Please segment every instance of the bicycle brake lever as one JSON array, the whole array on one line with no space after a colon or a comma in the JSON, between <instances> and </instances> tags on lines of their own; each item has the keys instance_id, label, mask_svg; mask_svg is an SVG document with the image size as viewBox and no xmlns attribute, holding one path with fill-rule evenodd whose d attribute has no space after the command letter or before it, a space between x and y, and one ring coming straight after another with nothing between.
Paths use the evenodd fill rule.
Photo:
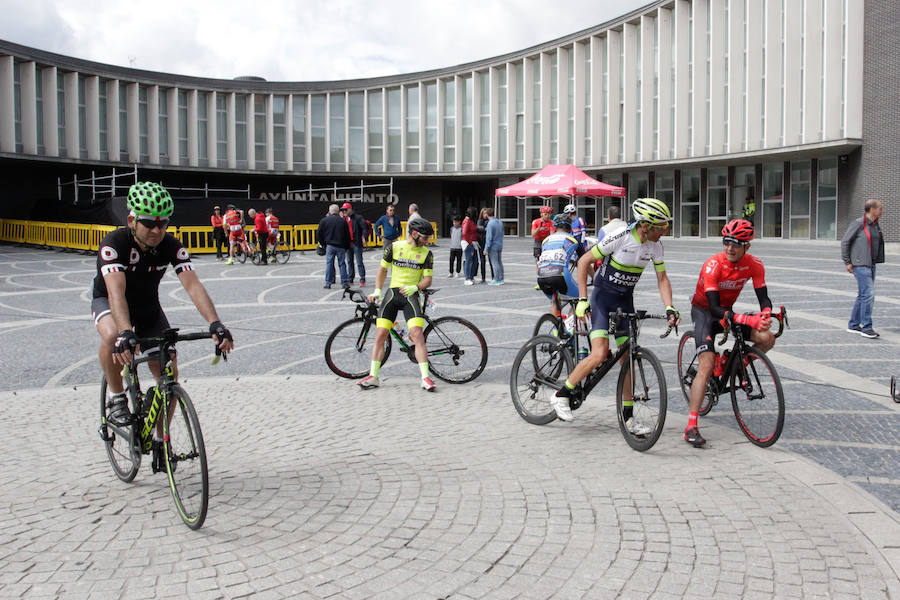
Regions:
<instances>
[{"instance_id":1,"label":"bicycle brake lever","mask_svg":"<svg viewBox=\"0 0 900 600\"><path fill-rule=\"evenodd\" d=\"M215 346L215 355L211 362L211 365L216 365L222 360L227 361L227 353L223 352L218 346Z\"/></svg>"}]
</instances>

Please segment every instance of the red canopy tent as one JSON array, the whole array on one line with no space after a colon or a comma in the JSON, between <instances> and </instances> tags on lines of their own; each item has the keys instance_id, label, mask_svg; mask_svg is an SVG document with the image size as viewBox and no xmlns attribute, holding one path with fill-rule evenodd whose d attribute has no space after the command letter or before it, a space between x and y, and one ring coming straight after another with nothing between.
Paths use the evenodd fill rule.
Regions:
<instances>
[{"instance_id":1,"label":"red canopy tent","mask_svg":"<svg viewBox=\"0 0 900 600\"><path fill-rule=\"evenodd\" d=\"M563 165L550 164L529 178L513 185L496 189L495 195L499 197L546 196L606 196L623 197L627 194L625 188L611 185L600 182L587 175L573 164Z\"/></svg>"}]
</instances>

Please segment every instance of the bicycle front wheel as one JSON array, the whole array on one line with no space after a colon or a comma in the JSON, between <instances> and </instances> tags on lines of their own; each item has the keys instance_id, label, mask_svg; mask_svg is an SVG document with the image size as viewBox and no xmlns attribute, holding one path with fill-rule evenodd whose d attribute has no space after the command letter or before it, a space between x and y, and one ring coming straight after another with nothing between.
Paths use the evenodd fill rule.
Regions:
<instances>
[{"instance_id":1,"label":"bicycle front wheel","mask_svg":"<svg viewBox=\"0 0 900 600\"><path fill-rule=\"evenodd\" d=\"M514 359L510 375L510 392L515 409L522 418L531 424L540 425L548 424L557 418L552 402L556 391L560 389L574 367L574 360L568 347L554 336L542 335L531 338L523 345Z\"/></svg>"},{"instance_id":2,"label":"bicycle front wheel","mask_svg":"<svg viewBox=\"0 0 900 600\"><path fill-rule=\"evenodd\" d=\"M446 316L431 321L424 332L425 343L428 349L429 368L433 374L443 381L454 384L470 382L481 374L487 363L488 351L485 339L476 326L467 320L458 317Z\"/></svg>"},{"instance_id":3,"label":"bicycle front wheel","mask_svg":"<svg viewBox=\"0 0 900 600\"><path fill-rule=\"evenodd\" d=\"M665 423L667 412L667 392L666 383L661 363L651 350L644 348L638 348L632 352L632 362L625 361L619 375L616 400L617 414L620 430L626 442L636 451L645 451L651 448L659 439ZM630 397L633 404L631 417L625 418L626 403Z\"/></svg>"},{"instance_id":4,"label":"bicycle front wheel","mask_svg":"<svg viewBox=\"0 0 900 600\"><path fill-rule=\"evenodd\" d=\"M325 357L328 367L337 375L345 378L356 379L364 377L369 373L371 364L371 354L376 332L375 322L359 317L341 323L330 335L325 344ZM382 361L382 366L386 363L391 351L391 339L390 334L386 339Z\"/></svg>"},{"instance_id":5,"label":"bicycle front wheel","mask_svg":"<svg viewBox=\"0 0 900 600\"><path fill-rule=\"evenodd\" d=\"M763 351L748 346L745 350L746 366L737 361L729 378L733 409L739 426L746 437L754 444L761 447L772 446L780 436L784 425L785 407L781 382L773 364Z\"/></svg>"},{"instance_id":6,"label":"bicycle front wheel","mask_svg":"<svg viewBox=\"0 0 900 600\"><path fill-rule=\"evenodd\" d=\"M680 386L687 404L690 404L691 387L699 366L699 356L696 351L696 345L693 331L689 330L682 335L679 344L677 354L677 369ZM701 416L707 415L712 407L711 381L708 381L707 388L698 411Z\"/></svg>"},{"instance_id":7,"label":"bicycle front wheel","mask_svg":"<svg viewBox=\"0 0 900 600\"><path fill-rule=\"evenodd\" d=\"M279 262L283 264L288 262L291 256L291 252L288 248L286 244L280 243L282 244L278 244L275 254L277 262Z\"/></svg>"},{"instance_id":8,"label":"bicycle front wheel","mask_svg":"<svg viewBox=\"0 0 900 600\"><path fill-rule=\"evenodd\" d=\"M555 337L559 337L562 329L562 319L550 313L544 313L538 320L534 329L533 336L544 335L549 335Z\"/></svg>"},{"instance_id":9,"label":"bicycle front wheel","mask_svg":"<svg viewBox=\"0 0 900 600\"><path fill-rule=\"evenodd\" d=\"M240 263L243 264L246 262L247 258L247 253L242 249L235 251L235 256Z\"/></svg>"},{"instance_id":10,"label":"bicycle front wheel","mask_svg":"<svg viewBox=\"0 0 900 600\"><path fill-rule=\"evenodd\" d=\"M202 526L207 513L209 494L207 460L204 443L197 414L188 394L180 385L174 383L168 395L168 406L164 428L166 469L173 498L180 517L189 528L196 530Z\"/></svg>"},{"instance_id":11,"label":"bicycle front wheel","mask_svg":"<svg viewBox=\"0 0 900 600\"><path fill-rule=\"evenodd\" d=\"M100 393L100 412L101 420L100 433L105 445L109 461L117 477L124 482L130 482L135 478L141 463L141 453L138 441L134 439L133 429L129 426L123 427L116 426L109 422L109 397L107 380L104 375L101 380Z\"/></svg>"}]
</instances>

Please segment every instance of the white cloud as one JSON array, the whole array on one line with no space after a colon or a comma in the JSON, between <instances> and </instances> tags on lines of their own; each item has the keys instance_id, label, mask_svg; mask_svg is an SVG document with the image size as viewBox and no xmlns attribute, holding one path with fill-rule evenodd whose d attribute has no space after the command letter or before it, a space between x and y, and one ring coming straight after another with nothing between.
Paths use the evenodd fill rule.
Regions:
<instances>
[{"instance_id":1,"label":"white cloud","mask_svg":"<svg viewBox=\"0 0 900 600\"><path fill-rule=\"evenodd\" d=\"M271 81L310 81L360 78L420 71L451 66L516 51L610 20L645 4L647 0L560 0L553 3L537 0L456 0L452 2L396 0L327 0L259 0L255 3L199 0L192 2L161 0L151 3L103 0L82 0L76 3L59 0L0 0L0 38L32 47L104 63L127 66L156 71L226 79L241 75L259 75Z\"/></svg>"}]
</instances>

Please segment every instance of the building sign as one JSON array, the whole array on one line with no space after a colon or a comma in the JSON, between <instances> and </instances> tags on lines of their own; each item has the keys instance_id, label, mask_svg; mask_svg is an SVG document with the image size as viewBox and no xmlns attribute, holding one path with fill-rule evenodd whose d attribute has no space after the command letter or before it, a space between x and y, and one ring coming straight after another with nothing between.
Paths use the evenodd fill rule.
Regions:
<instances>
[{"instance_id":1,"label":"building sign","mask_svg":"<svg viewBox=\"0 0 900 600\"><path fill-rule=\"evenodd\" d=\"M365 204L382 204L399 205L399 196L394 193L366 193L361 196L359 194L345 193L321 192L315 191L311 193L307 191L303 192L296 192L263 192L258 195L258 200L285 200L307 202L340 203L346 201Z\"/></svg>"}]
</instances>

